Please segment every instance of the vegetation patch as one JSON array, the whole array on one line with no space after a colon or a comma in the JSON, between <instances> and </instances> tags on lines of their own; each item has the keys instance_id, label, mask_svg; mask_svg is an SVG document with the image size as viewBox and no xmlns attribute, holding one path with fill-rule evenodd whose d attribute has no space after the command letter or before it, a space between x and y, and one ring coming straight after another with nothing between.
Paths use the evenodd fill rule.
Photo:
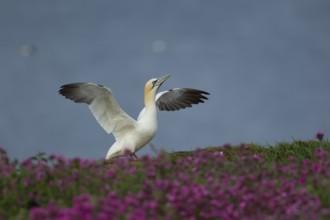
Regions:
<instances>
[{"instance_id":1,"label":"vegetation patch","mask_svg":"<svg viewBox=\"0 0 330 220\"><path fill-rule=\"evenodd\" d=\"M102 160L67 159L60 155L45 155L41 153L23 161L10 160L4 150L0 150L0 219L28 219L32 220L57 219L105 219L260 219L330 219L330 172L329 157L330 143L323 140L323 136L315 141L294 141L290 143L279 143L274 146L260 146L256 144L242 144L238 146L226 145L201 149L189 152L161 153L154 157L145 156L136 161L130 158L120 158L109 164Z\"/></svg>"}]
</instances>

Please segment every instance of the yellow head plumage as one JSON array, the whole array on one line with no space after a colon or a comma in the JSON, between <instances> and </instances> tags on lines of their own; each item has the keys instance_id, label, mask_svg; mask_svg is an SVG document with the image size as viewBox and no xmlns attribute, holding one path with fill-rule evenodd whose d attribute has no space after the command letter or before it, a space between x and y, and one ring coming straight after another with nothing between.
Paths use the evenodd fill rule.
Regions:
<instances>
[{"instance_id":1,"label":"yellow head plumage","mask_svg":"<svg viewBox=\"0 0 330 220\"><path fill-rule=\"evenodd\" d=\"M145 105L146 107L150 105L154 105L155 103L155 97L157 92L159 88L162 84L163 83L171 76L169 75L167 75L162 77L157 79L157 78L150 79L145 85L144 92L144 97Z\"/></svg>"}]
</instances>

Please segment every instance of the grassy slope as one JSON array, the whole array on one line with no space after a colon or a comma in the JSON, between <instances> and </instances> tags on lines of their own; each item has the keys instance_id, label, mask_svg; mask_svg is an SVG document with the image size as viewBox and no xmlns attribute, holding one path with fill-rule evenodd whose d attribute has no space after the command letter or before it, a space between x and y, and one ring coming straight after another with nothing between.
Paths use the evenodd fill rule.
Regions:
<instances>
[{"instance_id":1,"label":"grassy slope","mask_svg":"<svg viewBox=\"0 0 330 220\"><path fill-rule=\"evenodd\" d=\"M317 141L294 141L291 143L279 143L274 146L261 146L254 144L243 144L239 146L230 146L230 145L210 147L198 151L206 151L210 152L219 151L223 153L224 157L228 162L221 170L233 172L240 168L234 166L237 160L245 156L250 156L257 155L261 156L267 165L271 166L275 164L286 164L293 158L298 161L309 160L314 161L314 153L316 149L321 148L329 152L330 150L330 142L326 141L321 142ZM83 186L78 191L76 186L72 185L72 191L65 192L66 199L64 201L63 194L56 189L47 187L49 179L53 180L60 177L46 177L37 182L28 189L24 188L22 183L24 178L28 177L31 173L25 171L12 174L12 178L15 178L18 185L6 200L0 201L0 213L8 217L17 214L17 207L13 204L16 199L25 200L24 195L28 195L32 191L45 196L45 198L39 201L43 202L39 205L45 206L50 198L61 198L61 201L66 207L72 195L78 195L82 192L87 189L86 193L96 195L101 192L93 192L89 190L99 189L100 179L90 183L95 187L89 185ZM137 189L133 191L139 191L140 187L144 182L143 175L120 175L120 183L112 187L120 194L126 194L128 189L132 192L132 181ZM315 188L312 184L308 187L309 191L318 196L320 199L322 206L330 208L330 188ZM164 153L164 158L174 164L183 158L194 157L195 151L189 152L182 152ZM26 216L31 200L19 204L27 204L20 208L21 212L20 216ZM34 157L33 161L44 161L48 164L50 159L41 154ZM129 162L133 164L138 169L145 166L143 157L141 160ZM83 174L77 174L80 181L89 180L91 177L84 177ZM5 186L8 179L0 178L0 184ZM112 168L113 164L106 164L104 168ZM325 182L328 186L329 181ZM78 164L78 170L81 169ZM65 172L71 172L69 169ZM100 160L99 164L103 164ZM65 174L58 174L61 175L65 176ZM13 219L18 219L14 217Z\"/></svg>"},{"instance_id":2,"label":"grassy slope","mask_svg":"<svg viewBox=\"0 0 330 220\"><path fill-rule=\"evenodd\" d=\"M314 154L317 149L322 149L330 153L330 141L304 141L296 140L290 143L286 142L280 142L273 146L264 146L252 143L253 144L244 144L233 146L228 144L221 146L215 146L209 147L202 149L198 149L195 151L181 151L169 153L165 151L160 151L160 153L164 153L168 160L175 164L179 160L189 157L193 157L196 151L200 151L215 152L215 151L222 152L225 158L228 162L228 167L224 167L223 170L232 169L230 162L234 162L240 158L247 156L259 155L263 158L266 165L270 167L275 164L286 164L293 159L298 161L309 160L313 161L315 156ZM310 185L309 190L318 196L321 200L322 206L330 208L330 188L328 189L319 188L317 189ZM138 165L140 161L133 161ZM329 158L330 160L330 154L328 154Z\"/></svg>"},{"instance_id":3,"label":"grassy slope","mask_svg":"<svg viewBox=\"0 0 330 220\"><path fill-rule=\"evenodd\" d=\"M294 157L300 160L313 158L313 154L316 149L321 147L329 152L330 150L330 142L326 141L325 142L313 141L295 141L288 143L282 142L278 143L274 146L263 146L255 144L242 144L238 146L233 146L229 145L210 147L201 150L210 152L217 151L222 151L226 159L231 161L239 158L242 156L257 154L263 157L266 161L274 163L286 163L289 157ZM179 152L174 152L169 154L172 161L193 155L193 151L183 151Z\"/></svg>"}]
</instances>

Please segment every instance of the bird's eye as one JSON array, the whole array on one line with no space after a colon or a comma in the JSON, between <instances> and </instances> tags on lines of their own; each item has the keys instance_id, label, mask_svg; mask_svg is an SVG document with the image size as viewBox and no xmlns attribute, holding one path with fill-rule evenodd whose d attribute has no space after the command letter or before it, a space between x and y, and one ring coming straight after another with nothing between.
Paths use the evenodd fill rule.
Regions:
<instances>
[{"instance_id":1,"label":"bird's eye","mask_svg":"<svg viewBox=\"0 0 330 220\"><path fill-rule=\"evenodd\" d=\"M154 80L153 82L152 80L152 89L154 87L157 81L158 80Z\"/></svg>"}]
</instances>

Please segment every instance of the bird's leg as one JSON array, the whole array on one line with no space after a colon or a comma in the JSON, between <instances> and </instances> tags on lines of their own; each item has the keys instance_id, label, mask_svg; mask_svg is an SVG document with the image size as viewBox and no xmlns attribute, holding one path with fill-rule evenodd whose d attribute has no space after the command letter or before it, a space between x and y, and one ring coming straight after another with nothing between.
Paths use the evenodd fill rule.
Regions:
<instances>
[{"instance_id":1,"label":"bird's leg","mask_svg":"<svg viewBox=\"0 0 330 220\"><path fill-rule=\"evenodd\" d=\"M133 154L130 154L130 156L136 158L134 159L138 159L137 155L135 153L131 153Z\"/></svg>"}]
</instances>

